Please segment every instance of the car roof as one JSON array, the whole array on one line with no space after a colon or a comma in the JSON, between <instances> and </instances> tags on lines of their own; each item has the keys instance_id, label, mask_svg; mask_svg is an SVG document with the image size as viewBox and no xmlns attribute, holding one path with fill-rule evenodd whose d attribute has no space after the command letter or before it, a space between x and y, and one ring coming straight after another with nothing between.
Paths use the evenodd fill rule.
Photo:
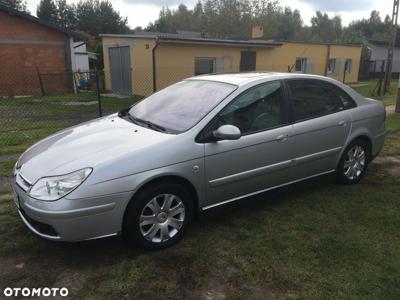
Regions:
<instances>
[{"instance_id":1,"label":"car roof","mask_svg":"<svg viewBox=\"0 0 400 300\"><path fill-rule=\"evenodd\" d=\"M279 79L302 78L309 78L326 80L327 78L322 76L316 75L293 73L268 72L267 72L244 72L240 73L236 73L216 74L202 75L189 78L187 80L202 80L222 82L236 85L241 86L249 83L258 81L261 79L265 79L266 81Z\"/></svg>"}]
</instances>

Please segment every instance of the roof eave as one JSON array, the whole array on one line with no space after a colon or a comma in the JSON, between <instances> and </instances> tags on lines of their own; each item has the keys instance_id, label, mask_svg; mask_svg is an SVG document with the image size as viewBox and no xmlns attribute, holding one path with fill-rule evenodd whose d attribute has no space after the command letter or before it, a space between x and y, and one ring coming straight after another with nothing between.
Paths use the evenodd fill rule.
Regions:
<instances>
[{"instance_id":1,"label":"roof eave","mask_svg":"<svg viewBox=\"0 0 400 300\"><path fill-rule=\"evenodd\" d=\"M165 42L164 43L186 44L207 45L231 46L241 47L262 48L273 48L278 47L282 45L282 43L265 43L243 42L235 41L213 40L199 40L187 39L183 39L163 38L161 37L158 39L159 43Z\"/></svg>"}]
</instances>

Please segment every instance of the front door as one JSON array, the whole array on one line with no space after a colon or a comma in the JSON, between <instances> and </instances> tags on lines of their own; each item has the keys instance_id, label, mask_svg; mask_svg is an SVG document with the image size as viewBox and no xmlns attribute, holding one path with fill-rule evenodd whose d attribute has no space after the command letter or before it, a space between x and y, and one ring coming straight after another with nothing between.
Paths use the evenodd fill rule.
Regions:
<instances>
[{"instance_id":1,"label":"front door","mask_svg":"<svg viewBox=\"0 0 400 300\"><path fill-rule=\"evenodd\" d=\"M240 67L240 71L255 71L256 69L256 52L254 51L242 51L241 54Z\"/></svg>"},{"instance_id":2,"label":"front door","mask_svg":"<svg viewBox=\"0 0 400 300\"><path fill-rule=\"evenodd\" d=\"M237 140L226 140L207 143L205 147L205 161L207 201L205 209L211 207L216 204L234 200L286 182L288 170L291 166L291 150L288 144L291 134L291 125L288 124L287 107L281 82L277 81L270 83L266 83L250 89L226 106L219 114L211 127L215 129L222 125L234 125L242 131L242 137Z\"/></svg>"},{"instance_id":3,"label":"front door","mask_svg":"<svg viewBox=\"0 0 400 300\"><path fill-rule=\"evenodd\" d=\"M335 170L339 159L339 156L345 145L351 129L351 117L347 109L355 106L354 101L343 91L337 86L325 81L305 79L296 80L287 80L288 89L293 107L293 112L294 118L292 143L295 145L292 159L294 164L290 180L297 180Z\"/></svg>"},{"instance_id":4,"label":"front door","mask_svg":"<svg viewBox=\"0 0 400 300\"><path fill-rule=\"evenodd\" d=\"M111 88L113 93L123 95L132 95L131 65L130 50L130 46L125 46L121 47L109 47L109 59L111 82Z\"/></svg>"}]
</instances>

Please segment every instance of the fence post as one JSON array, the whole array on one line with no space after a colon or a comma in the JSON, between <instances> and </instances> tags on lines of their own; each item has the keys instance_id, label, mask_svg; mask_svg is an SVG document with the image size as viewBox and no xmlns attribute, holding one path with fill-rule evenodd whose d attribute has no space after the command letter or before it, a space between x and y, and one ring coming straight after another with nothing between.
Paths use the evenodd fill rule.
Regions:
<instances>
[{"instance_id":1,"label":"fence post","mask_svg":"<svg viewBox=\"0 0 400 300\"><path fill-rule=\"evenodd\" d=\"M98 104L98 108L99 116L102 117L102 113L101 98L100 92L99 77L98 71L99 70L95 69L96 88L96 93Z\"/></svg>"},{"instance_id":2,"label":"fence post","mask_svg":"<svg viewBox=\"0 0 400 300\"><path fill-rule=\"evenodd\" d=\"M38 77L41 90L42 96L45 96L45 94L42 80L41 75L39 71L39 69L37 66L36 70L37 68L37 73Z\"/></svg>"}]
</instances>

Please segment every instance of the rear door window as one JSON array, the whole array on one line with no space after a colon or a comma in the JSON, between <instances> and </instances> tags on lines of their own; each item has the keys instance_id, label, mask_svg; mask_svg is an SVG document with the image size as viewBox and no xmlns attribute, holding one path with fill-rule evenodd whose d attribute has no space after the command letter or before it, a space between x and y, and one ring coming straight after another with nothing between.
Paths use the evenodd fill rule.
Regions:
<instances>
[{"instance_id":1,"label":"rear door window","mask_svg":"<svg viewBox=\"0 0 400 300\"><path fill-rule=\"evenodd\" d=\"M294 117L295 121L305 120L322 116L338 112L348 108L354 107L355 104L349 95L348 95L338 87L330 83L318 80L300 79L302 80L288 80L287 84L291 98L294 112Z\"/></svg>"}]
</instances>

